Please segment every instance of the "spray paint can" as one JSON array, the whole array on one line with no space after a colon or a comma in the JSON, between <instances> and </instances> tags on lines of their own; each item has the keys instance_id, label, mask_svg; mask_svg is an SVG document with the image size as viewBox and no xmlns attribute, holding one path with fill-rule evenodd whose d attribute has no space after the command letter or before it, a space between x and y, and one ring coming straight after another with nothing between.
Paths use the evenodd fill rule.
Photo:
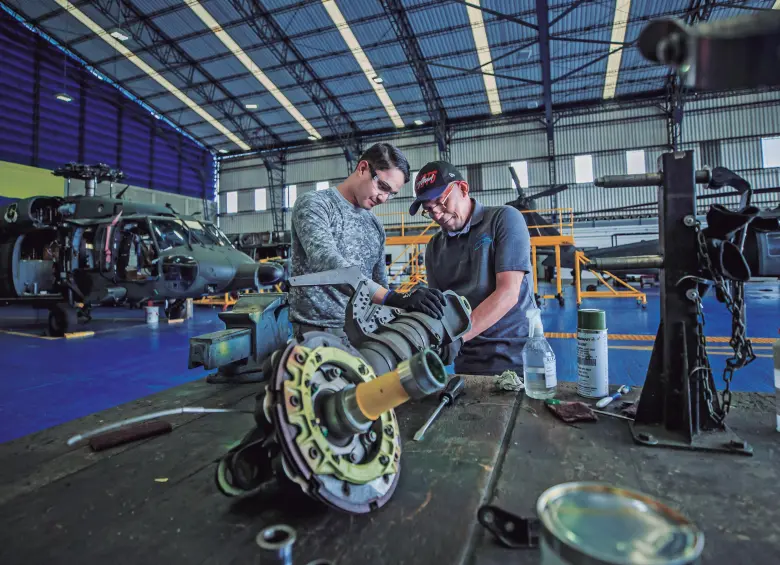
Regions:
<instances>
[{"instance_id":1,"label":"spray paint can","mask_svg":"<svg viewBox=\"0 0 780 565\"><path fill-rule=\"evenodd\" d=\"M541 565L607 565L612 564L635 565L691 565L699 563L705 540L704 535L694 523L674 509L643 493L594 482L574 482L556 485L545 491L537 501L537 514L542 524L540 535Z\"/></svg>"},{"instance_id":2,"label":"spray paint can","mask_svg":"<svg viewBox=\"0 0 780 565\"><path fill-rule=\"evenodd\" d=\"M605 312L597 309L579 309L578 314L577 343L577 391L579 395L588 398L601 398L609 394L608 383L608 341Z\"/></svg>"},{"instance_id":3,"label":"spray paint can","mask_svg":"<svg viewBox=\"0 0 780 565\"><path fill-rule=\"evenodd\" d=\"M774 377L776 397L776 430L780 433L780 337L774 343L773 347L774 369Z\"/></svg>"}]
</instances>

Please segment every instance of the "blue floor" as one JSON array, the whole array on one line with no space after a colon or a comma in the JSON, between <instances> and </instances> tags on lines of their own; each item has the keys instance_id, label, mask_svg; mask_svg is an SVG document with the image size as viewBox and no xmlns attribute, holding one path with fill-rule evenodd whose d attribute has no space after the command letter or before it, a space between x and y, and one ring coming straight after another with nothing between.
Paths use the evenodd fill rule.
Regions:
<instances>
[{"instance_id":1,"label":"blue floor","mask_svg":"<svg viewBox=\"0 0 780 565\"><path fill-rule=\"evenodd\" d=\"M162 324L152 331L143 322L143 313L137 310L111 309L100 311L94 324L89 327L97 332L94 337L74 340L46 340L26 335L0 334L0 350L4 354L0 371L0 443L204 377L205 370L187 370L188 338L224 328L215 309L196 307L194 320L174 325ZM644 310L628 299L589 300L583 306L606 309L610 334L655 334L659 320L658 289L649 289L648 308ZM610 339L609 371L611 384L643 384L653 341L621 341ZM775 283L750 284L748 292L748 326L750 337L777 337L780 324L780 290ZM756 353L761 356L750 366L736 374L733 384L734 390L770 392L774 390L770 344L756 345ZM576 332L576 307L571 287L566 287L566 305L563 309L554 301L548 301L543 308L543 322L546 332ZM42 335L45 324L45 311L37 315L28 309L4 308L0 310L0 329ZM550 339L557 358L559 380L575 381L575 339ZM729 336L730 319L723 305L708 296L705 301L708 336ZM710 351L713 368L719 376L725 360L726 344L716 344Z\"/></svg>"}]
</instances>

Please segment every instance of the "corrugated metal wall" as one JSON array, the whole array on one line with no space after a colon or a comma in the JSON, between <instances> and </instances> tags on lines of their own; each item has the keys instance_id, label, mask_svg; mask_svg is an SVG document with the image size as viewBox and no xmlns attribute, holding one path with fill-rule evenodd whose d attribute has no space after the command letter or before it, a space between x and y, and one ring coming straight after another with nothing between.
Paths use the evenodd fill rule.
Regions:
<instances>
[{"instance_id":1,"label":"corrugated metal wall","mask_svg":"<svg viewBox=\"0 0 780 565\"><path fill-rule=\"evenodd\" d=\"M656 188L606 189L575 183L574 156L591 153L595 176L626 174L626 150L644 149L647 172L656 171L658 158L666 149L666 119L659 106L643 106L562 116L555 125L557 182L571 187L558 195L558 206L573 208L580 219L589 219L587 212L657 201ZM720 164L741 173L755 188L780 187L780 169L762 169L761 138L780 135L780 92L691 101L687 103L683 129L684 149L695 149L697 166L701 167L702 143L717 140ZM515 198L508 167L512 161L528 160L530 194L546 189L550 183L546 153L546 138L543 126L539 120L532 122L510 123L458 129L451 145L452 159L467 178L467 165L480 165L483 190L476 195L487 205L502 205ZM255 158L222 161L219 191L239 190L248 192L239 194L239 213L221 217L222 227L229 233L272 230L271 213L255 213L252 189L266 186L267 179L262 163ZM298 185L298 195L307 182L311 188L318 181L329 181L333 187L346 176L346 165L340 148L326 147L290 153L286 175L289 183ZM437 157L434 140L428 135L407 134L381 138L397 145L407 156L414 172ZM400 196L376 210L387 226L401 223L402 216L406 225L420 223L420 219L407 216L412 197L411 183L404 187ZM776 194L757 196L757 202L767 204L779 200ZM603 218L626 216L630 212L617 211L597 215ZM536 201L537 208L552 207L552 197ZM637 217L653 214L646 210L630 213ZM224 193L220 210L224 210Z\"/></svg>"},{"instance_id":2,"label":"corrugated metal wall","mask_svg":"<svg viewBox=\"0 0 780 565\"><path fill-rule=\"evenodd\" d=\"M214 191L215 163L211 153L155 117L112 86L99 79L62 51L25 27L4 11L0 9L0 51L3 55L0 73L0 160L53 170L69 162L104 163L123 170L131 183L156 190L198 198L213 198ZM73 98L71 102L56 100L55 95L64 92Z\"/></svg>"}]
</instances>

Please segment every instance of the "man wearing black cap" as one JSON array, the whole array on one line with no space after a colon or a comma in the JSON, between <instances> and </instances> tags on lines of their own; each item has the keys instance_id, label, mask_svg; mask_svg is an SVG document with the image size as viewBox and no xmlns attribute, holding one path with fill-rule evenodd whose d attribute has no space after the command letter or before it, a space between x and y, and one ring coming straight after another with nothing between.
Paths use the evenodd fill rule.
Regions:
<instances>
[{"instance_id":1,"label":"man wearing black cap","mask_svg":"<svg viewBox=\"0 0 780 565\"><path fill-rule=\"evenodd\" d=\"M402 152L389 143L377 143L364 152L352 174L335 188L309 192L296 200L291 219L292 251L291 258L291 277L358 265L374 302L409 311L417 311L439 318L443 316L445 300L441 292L431 289L416 289L412 292L401 294L388 289L385 261L385 231L379 219L369 211L395 197L409 178L409 164ZM333 334L348 344L344 328L346 307L350 297L337 286L315 286L311 287L292 287L289 294L290 316L295 336L311 331L323 331Z\"/></svg>"},{"instance_id":2,"label":"man wearing black cap","mask_svg":"<svg viewBox=\"0 0 780 565\"><path fill-rule=\"evenodd\" d=\"M454 166L441 160L426 164L419 172L415 184L416 199L408 211L414 216L421 207L423 215L434 220L442 228L428 243L425 254L426 274L429 288L454 291L467 298L473 309L471 330L451 346L444 362L454 360L456 373L473 374L499 374L505 370L522 371L522 350L528 335L527 311L535 307L531 278L524 276L532 270L530 255L530 235L522 213L511 206L487 207L470 197L468 184Z\"/></svg>"}]
</instances>

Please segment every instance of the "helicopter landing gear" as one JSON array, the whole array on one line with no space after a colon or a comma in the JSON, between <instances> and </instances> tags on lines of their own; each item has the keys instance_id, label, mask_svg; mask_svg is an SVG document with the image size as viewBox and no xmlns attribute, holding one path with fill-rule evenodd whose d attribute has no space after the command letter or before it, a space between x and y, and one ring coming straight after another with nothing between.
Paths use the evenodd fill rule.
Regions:
<instances>
[{"instance_id":1,"label":"helicopter landing gear","mask_svg":"<svg viewBox=\"0 0 780 565\"><path fill-rule=\"evenodd\" d=\"M62 337L67 333L74 332L79 322L87 322L91 319L91 315L87 309L72 307L66 304L58 303L51 306L48 321L48 335L51 337Z\"/></svg>"},{"instance_id":2,"label":"helicopter landing gear","mask_svg":"<svg viewBox=\"0 0 780 565\"><path fill-rule=\"evenodd\" d=\"M184 318L186 314L186 300L182 299L177 299L170 303L166 306L164 310L165 315L168 320L179 320Z\"/></svg>"}]
</instances>

